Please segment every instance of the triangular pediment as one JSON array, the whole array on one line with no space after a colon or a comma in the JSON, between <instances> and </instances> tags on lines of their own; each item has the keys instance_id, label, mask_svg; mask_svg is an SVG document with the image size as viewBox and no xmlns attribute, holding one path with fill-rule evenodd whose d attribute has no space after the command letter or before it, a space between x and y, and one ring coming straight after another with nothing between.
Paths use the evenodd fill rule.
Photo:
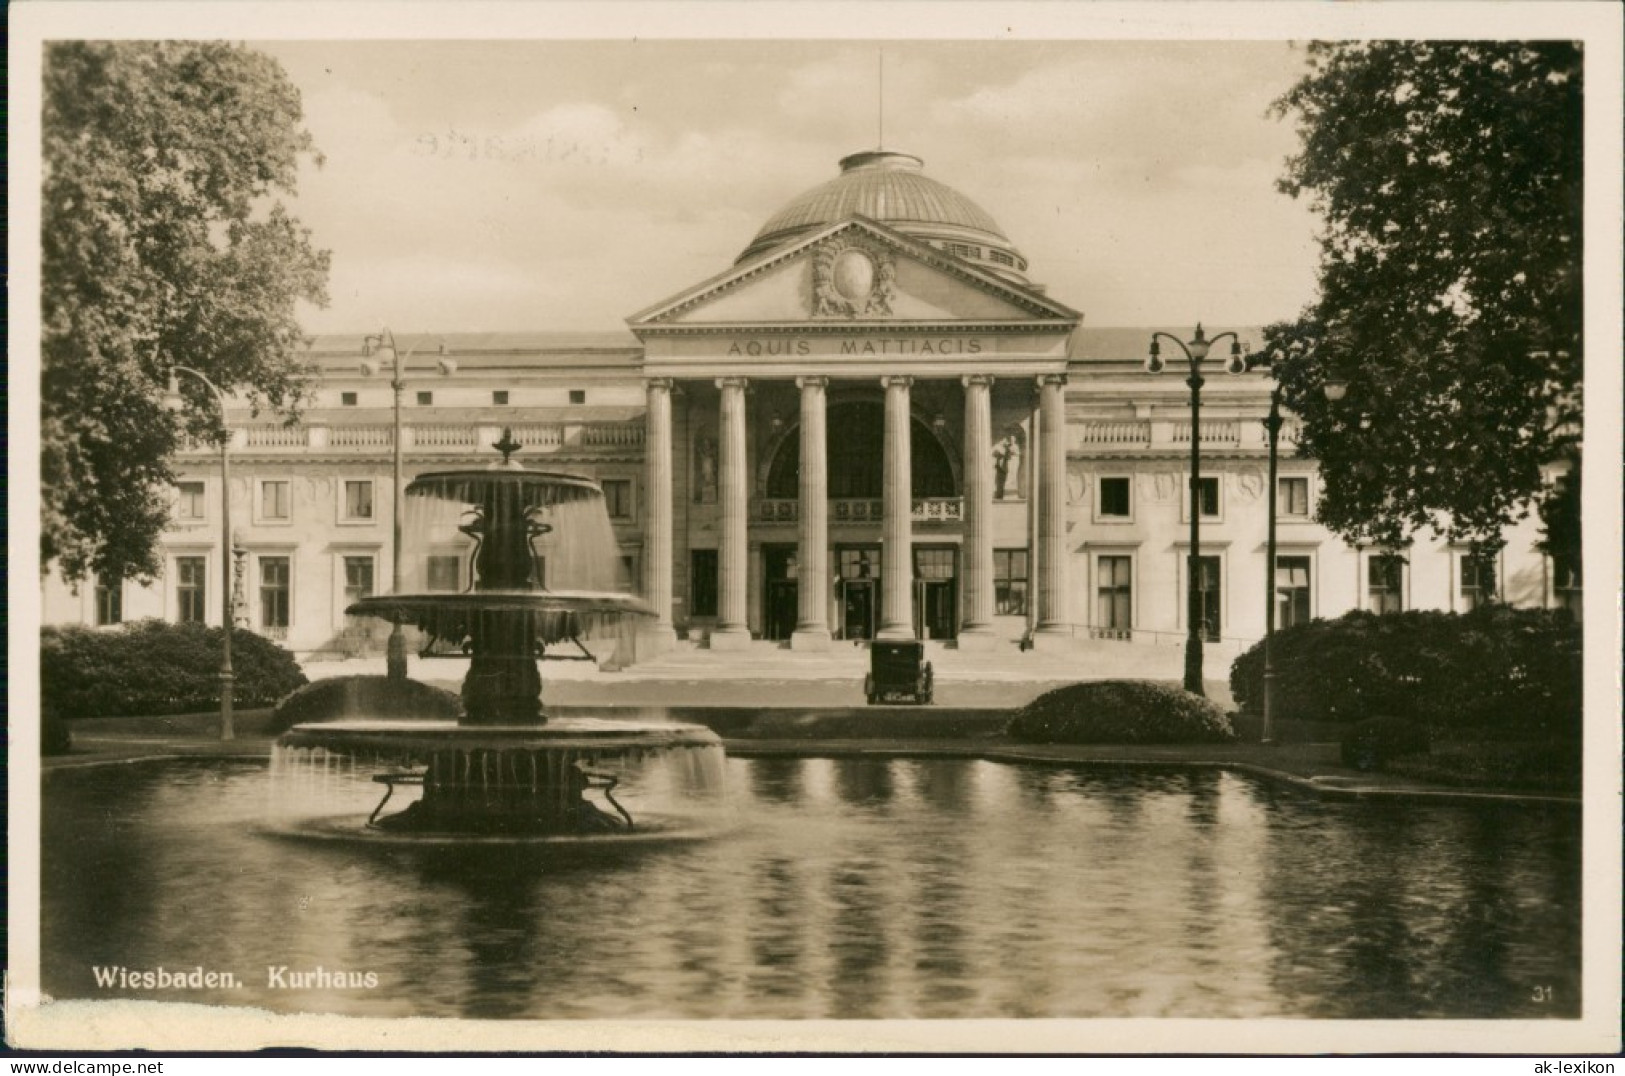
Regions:
<instances>
[{"instance_id":1,"label":"triangular pediment","mask_svg":"<svg viewBox=\"0 0 1625 1076\"><path fill-rule=\"evenodd\" d=\"M770 251L629 318L632 331L693 330L709 325L905 325L1075 323L1081 315L1029 288L1023 287L865 218L854 217L781 249Z\"/></svg>"}]
</instances>

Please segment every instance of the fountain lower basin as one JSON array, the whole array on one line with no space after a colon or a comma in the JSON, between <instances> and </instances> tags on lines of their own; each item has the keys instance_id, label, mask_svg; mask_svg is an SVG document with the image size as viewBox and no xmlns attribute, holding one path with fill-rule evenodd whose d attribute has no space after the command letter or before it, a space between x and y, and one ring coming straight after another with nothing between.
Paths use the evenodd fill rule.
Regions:
<instances>
[{"instance_id":1,"label":"fountain lower basin","mask_svg":"<svg viewBox=\"0 0 1625 1076\"><path fill-rule=\"evenodd\" d=\"M723 749L717 736L704 726L566 717L540 726L461 725L451 722L354 720L298 725L281 736L277 749L282 770L324 768L338 758L352 774L358 762L369 769L382 797L367 821L368 828L387 833L430 836L553 837L625 836L649 824L645 806L652 797L666 802L720 800ZM420 789L416 800L396 799L398 790ZM630 784L626 803L615 792L624 780ZM386 813L392 803L401 809Z\"/></svg>"}]
</instances>

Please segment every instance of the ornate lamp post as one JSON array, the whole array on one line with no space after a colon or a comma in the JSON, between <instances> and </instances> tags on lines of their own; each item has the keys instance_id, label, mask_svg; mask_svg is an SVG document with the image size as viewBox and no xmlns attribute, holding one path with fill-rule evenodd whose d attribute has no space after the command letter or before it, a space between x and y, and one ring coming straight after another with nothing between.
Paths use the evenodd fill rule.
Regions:
<instances>
[{"instance_id":1,"label":"ornate lamp post","mask_svg":"<svg viewBox=\"0 0 1625 1076\"><path fill-rule=\"evenodd\" d=\"M1200 369L1213 345L1228 337L1231 341L1230 357L1226 364L1226 371L1236 375L1246 370L1240 341L1234 332L1224 332L1211 339L1205 337L1199 322L1191 341L1183 341L1165 332L1153 332L1145 367L1149 373L1158 374L1166 367L1160 353L1159 339L1168 339L1183 353L1188 363L1189 375L1186 382L1191 391L1191 449L1189 486L1190 540L1187 575L1188 590L1187 613L1188 628L1184 676L1184 689L1194 694L1203 695L1202 602L1198 587L1200 572L1200 447L1201 437L1200 414L1200 391L1204 383Z\"/></svg>"},{"instance_id":2,"label":"ornate lamp post","mask_svg":"<svg viewBox=\"0 0 1625 1076\"><path fill-rule=\"evenodd\" d=\"M375 376L386 366L390 374L393 397L392 585L392 592L399 593L402 588L402 529L403 443L402 401L405 388L405 365L417 348L416 344L402 357L398 353L392 331L386 326L379 333L364 337L363 354L370 360L375 354L380 361L364 361L360 367L366 376ZM397 621L393 626L388 640L386 656L386 675L392 679L405 679L407 672L406 642L402 625ZM437 366L442 376L448 376L456 370L456 362L447 356L442 342Z\"/></svg>"},{"instance_id":3,"label":"ornate lamp post","mask_svg":"<svg viewBox=\"0 0 1625 1076\"><path fill-rule=\"evenodd\" d=\"M200 381L213 394L219 409L222 433L220 448L222 517L221 562L221 602L223 637L220 673L220 739L225 742L234 739L233 702L235 676L233 671L232 638L234 627L233 590L233 557L231 533L229 447L231 438L224 393L208 378L197 370L182 365L172 365L170 371L164 402L166 409L177 413L184 410L185 402L180 392L177 374L184 373Z\"/></svg>"}]
</instances>

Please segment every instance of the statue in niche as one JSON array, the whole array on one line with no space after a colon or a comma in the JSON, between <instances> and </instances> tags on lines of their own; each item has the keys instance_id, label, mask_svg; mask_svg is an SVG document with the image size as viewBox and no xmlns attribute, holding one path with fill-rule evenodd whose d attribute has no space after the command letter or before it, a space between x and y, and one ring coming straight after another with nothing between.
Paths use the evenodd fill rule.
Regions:
<instances>
[{"instance_id":1,"label":"statue in niche","mask_svg":"<svg viewBox=\"0 0 1625 1076\"><path fill-rule=\"evenodd\" d=\"M993 446L994 476L994 499L1019 498L1021 486L1021 462L1022 454L1021 431L1014 427L1007 430L1004 436Z\"/></svg>"},{"instance_id":2,"label":"statue in niche","mask_svg":"<svg viewBox=\"0 0 1625 1076\"><path fill-rule=\"evenodd\" d=\"M697 439L695 445L695 479L694 500L698 503L710 503L715 501L717 496L717 456L718 446L716 440L707 433L702 433Z\"/></svg>"}]
</instances>

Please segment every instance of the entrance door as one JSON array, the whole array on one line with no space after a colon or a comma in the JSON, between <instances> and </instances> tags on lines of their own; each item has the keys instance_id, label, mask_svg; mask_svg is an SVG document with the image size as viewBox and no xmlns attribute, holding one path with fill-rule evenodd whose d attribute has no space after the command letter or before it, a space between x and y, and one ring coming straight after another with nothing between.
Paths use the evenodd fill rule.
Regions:
<instances>
[{"instance_id":1,"label":"entrance door","mask_svg":"<svg viewBox=\"0 0 1625 1076\"><path fill-rule=\"evenodd\" d=\"M788 640L793 634L798 618L797 547L793 545L763 545L763 556L765 585L763 589L763 620L764 638L771 640Z\"/></svg>"},{"instance_id":2,"label":"entrance door","mask_svg":"<svg viewBox=\"0 0 1625 1076\"><path fill-rule=\"evenodd\" d=\"M837 546L836 557L841 639L873 639L881 612L879 591L880 551L879 545Z\"/></svg>"},{"instance_id":3,"label":"entrance door","mask_svg":"<svg viewBox=\"0 0 1625 1076\"><path fill-rule=\"evenodd\" d=\"M877 608L875 583L871 580L842 580L842 638L851 640L872 639L874 635Z\"/></svg>"},{"instance_id":4,"label":"entrance door","mask_svg":"<svg viewBox=\"0 0 1625 1076\"><path fill-rule=\"evenodd\" d=\"M916 638L935 640L956 639L958 622L957 609L956 547L915 547L914 554L915 592L914 626Z\"/></svg>"}]
</instances>

